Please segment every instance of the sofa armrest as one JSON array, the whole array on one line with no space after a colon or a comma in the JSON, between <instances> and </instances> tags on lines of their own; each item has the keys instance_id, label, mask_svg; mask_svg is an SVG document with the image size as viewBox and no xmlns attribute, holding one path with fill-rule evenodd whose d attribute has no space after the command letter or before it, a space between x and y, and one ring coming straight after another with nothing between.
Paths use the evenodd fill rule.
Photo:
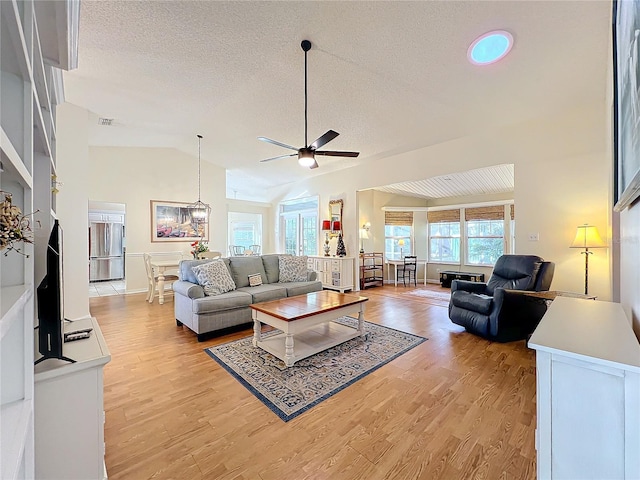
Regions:
<instances>
[{"instance_id":1,"label":"sofa armrest","mask_svg":"<svg viewBox=\"0 0 640 480\"><path fill-rule=\"evenodd\" d=\"M205 297L205 293L203 287L199 285L190 282L184 281L174 281L172 285L173 293L177 293L192 299L202 298Z\"/></svg>"},{"instance_id":2,"label":"sofa armrest","mask_svg":"<svg viewBox=\"0 0 640 480\"><path fill-rule=\"evenodd\" d=\"M480 282L475 282L463 280L453 280L451 284L451 292L453 293L454 291L461 290L472 293L483 294L486 292L486 283Z\"/></svg>"}]
</instances>

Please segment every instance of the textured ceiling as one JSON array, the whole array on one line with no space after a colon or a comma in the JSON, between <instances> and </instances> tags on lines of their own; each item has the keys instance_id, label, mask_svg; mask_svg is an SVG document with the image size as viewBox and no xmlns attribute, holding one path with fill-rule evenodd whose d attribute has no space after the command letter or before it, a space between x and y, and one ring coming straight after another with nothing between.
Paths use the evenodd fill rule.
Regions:
<instances>
[{"instance_id":1,"label":"textured ceiling","mask_svg":"<svg viewBox=\"0 0 640 480\"><path fill-rule=\"evenodd\" d=\"M228 169L228 191L238 198L265 199L259 194L268 188L486 130L543 116L604 97L611 6L609 1L531 1L355 2L91 1L83 0L80 13L79 68L65 74L66 100L91 111L90 145L174 147L197 156L197 132L203 135L201 158ZM311 170L298 167L295 157L261 164L258 160L290 152L256 140L261 135L298 147L304 143L304 56L299 42L307 37L314 44L308 55L309 87L309 142L332 128L341 134L324 148L361 151L360 158L318 157L319 169ZM489 67L473 67L466 59L466 49L473 39L491 29L507 29L516 40L511 53L501 62ZM114 118L113 126L98 126L98 117Z\"/></svg>"}]
</instances>

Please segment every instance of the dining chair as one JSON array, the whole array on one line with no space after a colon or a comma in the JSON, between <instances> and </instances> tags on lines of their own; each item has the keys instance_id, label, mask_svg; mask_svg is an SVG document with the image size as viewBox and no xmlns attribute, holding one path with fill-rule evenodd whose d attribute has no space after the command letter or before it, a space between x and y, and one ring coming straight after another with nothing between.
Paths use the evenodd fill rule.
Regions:
<instances>
[{"instance_id":1,"label":"dining chair","mask_svg":"<svg viewBox=\"0 0 640 480\"><path fill-rule=\"evenodd\" d=\"M236 245L231 245L230 248L230 252L232 256L243 256L246 248L244 246Z\"/></svg>"},{"instance_id":2,"label":"dining chair","mask_svg":"<svg viewBox=\"0 0 640 480\"><path fill-rule=\"evenodd\" d=\"M416 274L417 264L417 256L409 255L404 257L404 263L396 266L396 282L402 274L403 285L407 286L406 285L406 281L408 276L409 284L411 283L411 279L413 276L413 281L415 286L417 286Z\"/></svg>"},{"instance_id":3,"label":"dining chair","mask_svg":"<svg viewBox=\"0 0 640 480\"><path fill-rule=\"evenodd\" d=\"M221 252L213 251L206 251L198 254L198 259L214 259L222 257L222 253Z\"/></svg>"},{"instance_id":4,"label":"dining chair","mask_svg":"<svg viewBox=\"0 0 640 480\"><path fill-rule=\"evenodd\" d=\"M151 264L151 255L145 252L143 255L147 276L148 284L148 291L146 300L150 303L153 303L153 300L157 293L159 295L157 283L158 279L158 275ZM179 279L178 275L164 273L165 287L169 284L171 284Z\"/></svg>"},{"instance_id":5,"label":"dining chair","mask_svg":"<svg viewBox=\"0 0 640 480\"><path fill-rule=\"evenodd\" d=\"M249 246L249 250L251 250L253 255L261 255L261 246L256 244L257 245L251 245Z\"/></svg>"}]
</instances>

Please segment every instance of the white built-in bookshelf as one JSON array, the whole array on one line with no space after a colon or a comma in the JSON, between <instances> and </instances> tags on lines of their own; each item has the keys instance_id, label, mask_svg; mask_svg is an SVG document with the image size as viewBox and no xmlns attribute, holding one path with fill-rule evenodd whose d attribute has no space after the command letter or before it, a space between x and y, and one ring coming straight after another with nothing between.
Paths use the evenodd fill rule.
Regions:
<instances>
[{"instance_id":1,"label":"white built-in bookshelf","mask_svg":"<svg viewBox=\"0 0 640 480\"><path fill-rule=\"evenodd\" d=\"M52 177L55 173L55 106L63 101L61 69L75 68L79 5L78 1L1 0L0 8L0 189L11 193L13 202L25 213L35 212L32 223L35 244L20 244L23 255L14 251L0 251L0 478L4 480L34 478L34 328L37 323L35 312L35 288L44 275L46 243L56 214L55 195L52 191Z\"/></svg>"}]
</instances>

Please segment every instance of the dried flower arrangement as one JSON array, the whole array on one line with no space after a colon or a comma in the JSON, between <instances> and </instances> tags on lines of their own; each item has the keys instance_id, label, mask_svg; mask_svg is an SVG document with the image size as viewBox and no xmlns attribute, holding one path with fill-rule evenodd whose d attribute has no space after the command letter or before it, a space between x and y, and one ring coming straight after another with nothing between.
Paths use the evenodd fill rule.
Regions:
<instances>
[{"instance_id":1,"label":"dried flower arrangement","mask_svg":"<svg viewBox=\"0 0 640 480\"><path fill-rule=\"evenodd\" d=\"M0 250L6 250L3 255L7 256L9 251L15 251L27 257L16 245L17 242L29 243L33 243L30 216L33 214L24 215L19 207L12 204L12 195L11 193L0 190L0 194L4 195L4 199L0 204Z\"/></svg>"}]
</instances>

